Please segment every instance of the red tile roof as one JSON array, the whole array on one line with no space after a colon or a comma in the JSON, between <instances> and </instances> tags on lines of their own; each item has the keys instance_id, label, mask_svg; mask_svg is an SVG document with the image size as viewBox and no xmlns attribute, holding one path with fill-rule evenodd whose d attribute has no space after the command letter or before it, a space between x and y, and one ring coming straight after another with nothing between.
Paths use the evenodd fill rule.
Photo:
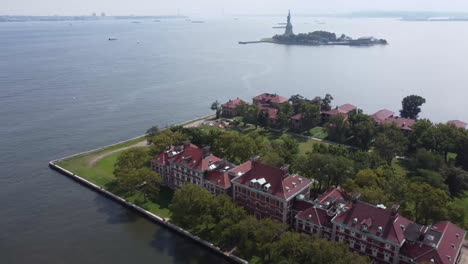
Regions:
<instances>
[{"instance_id":1,"label":"red tile roof","mask_svg":"<svg viewBox=\"0 0 468 264\"><path fill-rule=\"evenodd\" d=\"M252 163L251 169L246 172L242 175L235 179L234 178L234 182L239 183L245 186L250 187L250 181L254 179L259 179L263 178L266 180L265 184L270 184L271 186L267 192L268 193L277 197L285 200L290 198L298 194L300 190L310 185L311 183L309 179L296 175L290 175L282 169L271 166L254 161Z\"/></svg>"},{"instance_id":2,"label":"red tile roof","mask_svg":"<svg viewBox=\"0 0 468 264\"><path fill-rule=\"evenodd\" d=\"M343 224L354 228L360 230L362 229L364 225L367 225L367 232L373 235L394 243L401 244L404 240L403 229L399 226L402 225L407 226L411 221L401 216L397 212L393 218L392 216L392 212L360 201L355 201L349 210L337 215L332 221L336 223ZM378 227L382 227L382 232L378 232ZM357 219L357 223L353 223L355 218Z\"/></svg>"},{"instance_id":3,"label":"red tile roof","mask_svg":"<svg viewBox=\"0 0 468 264\"><path fill-rule=\"evenodd\" d=\"M290 117L290 118L294 120L298 120L298 121L302 120L303 116L303 114L297 114Z\"/></svg>"},{"instance_id":4,"label":"red tile roof","mask_svg":"<svg viewBox=\"0 0 468 264\"><path fill-rule=\"evenodd\" d=\"M319 203L319 204L324 202L328 199L336 200L341 199L346 200L346 195L344 191L341 187L331 187L330 189L315 199L314 203Z\"/></svg>"},{"instance_id":5,"label":"red tile roof","mask_svg":"<svg viewBox=\"0 0 468 264\"><path fill-rule=\"evenodd\" d=\"M321 208L313 207L311 207L299 213L296 217L299 219L307 221L312 223L318 226L322 226L331 227L331 218L333 217L328 215L326 210Z\"/></svg>"},{"instance_id":6,"label":"red tile roof","mask_svg":"<svg viewBox=\"0 0 468 264\"><path fill-rule=\"evenodd\" d=\"M264 93L254 97L253 99L270 103L283 103L288 102L288 99L282 96L281 96L274 94Z\"/></svg>"},{"instance_id":7,"label":"red tile roof","mask_svg":"<svg viewBox=\"0 0 468 264\"><path fill-rule=\"evenodd\" d=\"M356 106L349 104L345 104L343 105L338 107L334 109L332 109L328 111L321 111L322 114L333 115L337 115L341 114L344 115L348 115L349 113L357 108Z\"/></svg>"},{"instance_id":8,"label":"red tile roof","mask_svg":"<svg viewBox=\"0 0 468 264\"><path fill-rule=\"evenodd\" d=\"M227 103L223 104L223 107L231 109L235 109L238 105L242 103L247 103L242 100L238 98L237 99L231 100L230 99Z\"/></svg>"},{"instance_id":9,"label":"red tile roof","mask_svg":"<svg viewBox=\"0 0 468 264\"><path fill-rule=\"evenodd\" d=\"M411 127L413 126L416 121L417 120L407 118L399 117L392 117L387 119L382 123L392 124L392 123L396 125L399 128L403 130L411 131L412 130Z\"/></svg>"},{"instance_id":10,"label":"red tile roof","mask_svg":"<svg viewBox=\"0 0 468 264\"><path fill-rule=\"evenodd\" d=\"M449 222L439 222L430 227L419 226L421 233L417 236L418 240L413 243L406 242L401 249L401 254L411 258L417 262L431 262L439 264L450 264L454 263L462 245L465 234L464 230Z\"/></svg>"},{"instance_id":11,"label":"red tile roof","mask_svg":"<svg viewBox=\"0 0 468 264\"><path fill-rule=\"evenodd\" d=\"M394 115L394 112L391 111L386 109L383 109L373 114L372 117L373 118L375 122L380 124L386 120Z\"/></svg>"},{"instance_id":12,"label":"red tile roof","mask_svg":"<svg viewBox=\"0 0 468 264\"><path fill-rule=\"evenodd\" d=\"M213 171L209 171L205 179L212 183L213 184L217 185L225 189L227 189L231 187L231 178L228 173L229 172L223 172L219 170L215 170Z\"/></svg>"},{"instance_id":13,"label":"red tile roof","mask_svg":"<svg viewBox=\"0 0 468 264\"><path fill-rule=\"evenodd\" d=\"M461 128L465 129L466 128L468 124L462 121L458 120L451 120L446 123L452 125L453 125L457 127L457 128Z\"/></svg>"},{"instance_id":14,"label":"red tile roof","mask_svg":"<svg viewBox=\"0 0 468 264\"><path fill-rule=\"evenodd\" d=\"M159 164L165 165L171 162L179 163L189 167L189 168L194 169L201 171L205 171L208 167L208 166L222 160L214 155L209 155L203 158L203 151L204 150L193 144L186 145L188 146L183 146L173 147L168 151L161 153L153 160Z\"/></svg>"}]
</instances>

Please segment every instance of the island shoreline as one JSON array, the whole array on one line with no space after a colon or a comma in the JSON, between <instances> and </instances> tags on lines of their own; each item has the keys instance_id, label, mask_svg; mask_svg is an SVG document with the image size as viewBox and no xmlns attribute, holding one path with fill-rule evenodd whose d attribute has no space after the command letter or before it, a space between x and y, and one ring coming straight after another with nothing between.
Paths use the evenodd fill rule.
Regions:
<instances>
[{"instance_id":1,"label":"island shoreline","mask_svg":"<svg viewBox=\"0 0 468 264\"><path fill-rule=\"evenodd\" d=\"M164 218L159 216L144 209L111 192L100 186L58 165L57 163L67 159L84 155L104 150L118 145L123 144L139 139L143 140L146 135L143 135L91 150L82 152L54 160L53 160L48 163L50 168L78 183L90 189L91 190L103 195L107 198L112 200L138 213L153 222L172 231L173 232L188 238L207 248L213 252L221 256L231 263L239 263L244 264L248 263L247 261L227 252L222 251L221 249L208 241L202 239L192 234L188 231L177 226L171 223ZM190 124L200 120L206 119L215 116L213 115L206 116L184 122L178 125Z\"/></svg>"}]
</instances>

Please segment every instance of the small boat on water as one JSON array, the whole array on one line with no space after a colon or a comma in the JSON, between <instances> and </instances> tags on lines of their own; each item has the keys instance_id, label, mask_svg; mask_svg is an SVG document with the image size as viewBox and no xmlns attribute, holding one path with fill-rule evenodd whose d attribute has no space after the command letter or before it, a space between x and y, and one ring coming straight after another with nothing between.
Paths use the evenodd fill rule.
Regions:
<instances>
[{"instance_id":1,"label":"small boat on water","mask_svg":"<svg viewBox=\"0 0 468 264\"><path fill-rule=\"evenodd\" d=\"M114 41L118 39L117 38L111 37L107 39L110 41Z\"/></svg>"}]
</instances>

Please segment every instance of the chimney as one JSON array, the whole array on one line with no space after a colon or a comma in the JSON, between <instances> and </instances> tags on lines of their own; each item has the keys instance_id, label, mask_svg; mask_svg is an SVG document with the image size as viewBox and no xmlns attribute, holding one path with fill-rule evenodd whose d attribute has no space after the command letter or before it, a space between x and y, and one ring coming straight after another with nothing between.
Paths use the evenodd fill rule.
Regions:
<instances>
[{"instance_id":1,"label":"chimney","mask_svg":"<svg viewBox=\"0 0 468 264\"><path fill-rule=\"evenodd\" d=\"M397 217L399 208L401 206L394 204L391 208L391 215L392 219L395 219Z\"/></svg>"},{"instance_id":2,"label":"chimney","mask_svg":"<svg viewBox=\"0 0 468 264\"><path fill-rule=\"evenodd\" d=\"M283 179L289 176L289 169L290 165L287 164L285 165L284 166L280 168L282 170L283 174Z\"/></svg>"},{"instance_id":3,"label":"chimney","mask_svg":"<svg viewBox=\"0 0 468 264\"><path fill-rule=\"evenodd\" d=\"M210 146L206 146L204 147L203 148L203 155L202 153L203 157L201 158L205 158L210 155Z\"/></svg>"},{"instance_id":4,"label":"chimney","mask_svg":"<svg viewBox=\"0 0 468 264\"><path fill-rule=\"evenodd\" d=\"M360 193L355 193L357 194L353 194L352 198L352 202L355 203L360 199L361 195Z\"/></svg>"}]
</instances>

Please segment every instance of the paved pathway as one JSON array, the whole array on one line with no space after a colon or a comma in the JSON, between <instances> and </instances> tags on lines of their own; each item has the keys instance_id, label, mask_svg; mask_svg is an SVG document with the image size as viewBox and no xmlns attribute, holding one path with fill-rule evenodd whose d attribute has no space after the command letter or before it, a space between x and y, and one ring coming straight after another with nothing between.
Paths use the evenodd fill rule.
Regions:
<instances>
[{"instance_id":1,"label":"paved pathway","mask_svg":"<svg viewBox=\"0 0 468 264\"><path fill-rule=\"evenodd\" d=\"M115 153L126 150L132 148L146 146L148 145L148 142L146 140L132 145L118 149L108 152L101 154L95 157L88 162L88 166L93 167L94 167L99 160Z\"/></svg>"}]
</instances>

